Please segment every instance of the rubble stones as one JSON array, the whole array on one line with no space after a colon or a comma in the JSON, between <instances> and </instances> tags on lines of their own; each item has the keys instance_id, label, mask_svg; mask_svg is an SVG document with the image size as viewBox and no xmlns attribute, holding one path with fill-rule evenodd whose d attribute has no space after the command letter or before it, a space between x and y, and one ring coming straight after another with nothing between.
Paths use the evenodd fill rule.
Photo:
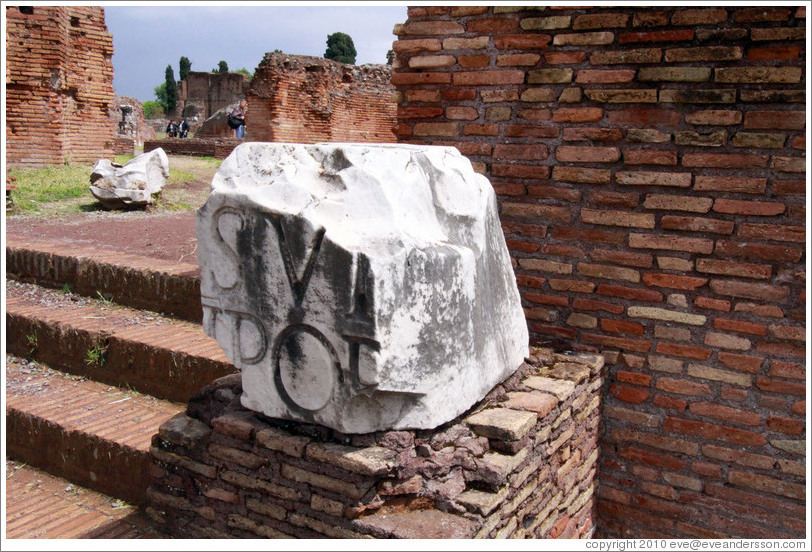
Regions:
<instances>
[{"instance_id":1,"label":"rubble stones","mask_svg":"<svg viewBox=\"0 0 812 552\"><path fill-rule=\"evenodd\" d=\"M601 388L603 359L594 355L553 355L544 351L532 351L535 358L548 358L547 364L524 364L498 387L500 394L511 398L522 392L528 405L498 401L496 388L478 404L484 413L499 410L527 415L536 421L519 441L488 437L464 420L477 415L459 416L437 430L382 431L351 436L299 422L269 419L228 398L240 392L240 380L231 376L205 388L190 406L187 422L174 420L160 431L167 435L169 427L194 429L200 423L213 428L207 433L196 432L193 440L153 438L152 456L164 473L156 479L151 495L157 507L146 510L164 530L187 538L206 533L248 538L279 534L307 538L321 537L434 538L552 537L556 524L568 525L572 517L581 520L566 531L574 536L590 536L593 511ZM554 405L546 417L535 420L533 394ZM576 384L579 370L555 370L555 364L588 367L591 377ZM209 489L207 495L188 494L176 485L179 480L193 488ZM247 507L252 524L228 522L244 514ZM429 533L415 532L428 520ZM238 498L238 503L223 502L216 497ZM263 458L258 468L248 468ZM503 435L513 438L522 432ZM181 493L169 500L167 495Z\"/></svg>"}]
</instances>

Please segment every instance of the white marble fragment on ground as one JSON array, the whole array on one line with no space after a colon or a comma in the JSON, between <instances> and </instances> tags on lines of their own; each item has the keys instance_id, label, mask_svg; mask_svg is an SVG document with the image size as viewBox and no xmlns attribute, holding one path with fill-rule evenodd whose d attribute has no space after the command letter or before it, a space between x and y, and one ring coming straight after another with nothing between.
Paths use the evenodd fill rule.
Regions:
<instances>
[{"instance_id":1,"label":"white marble fragment on ground","mask_svg":"<svg viewBox=\"0 0 812 552\"><path fill-rule=\"evenodd\" d=\"M137 156L122 166L105 159L97 161L93 168L90 178L90 190L94 197L102 203L107 209L121 209L148 205L154 202L154 195L161 191L166 183L169 176L169 163L168 158L163 149L158 148L149 152Z\"/></svg>"},{"instance_id":2,"label":"white marble fragment on ground","mask_svg":"<svg viewBox=\"0 0 812 552\"><path fill-rule=\"evenodd\" d=\"M436 146L248 143L238 146L215 174L209 199L196 215L205 330L220 342L229 359L243 372L243 405L272 417L318 423L350 434L387 429L434 428L465 411L517 368L528 354L528 332L491 185L456 149Z\"/></svg>"}]
</instances>

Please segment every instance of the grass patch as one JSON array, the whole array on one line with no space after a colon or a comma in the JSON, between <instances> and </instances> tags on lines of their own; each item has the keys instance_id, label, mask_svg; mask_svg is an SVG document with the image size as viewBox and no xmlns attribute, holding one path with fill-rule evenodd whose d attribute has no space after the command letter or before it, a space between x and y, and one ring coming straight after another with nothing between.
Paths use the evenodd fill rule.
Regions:
<instances>
[{"instance_id":1,"label":"grass patch","mask_svg":"<svg viewBox=\"0 0 812 552\"><path fill-rule=\"evenodd\" d=\"M15 184L17 188L13 193L13 208L6 214L15 215L66 215L105 210L93 196L89 190L92 165L87 165L53 165L36 168L16 168L9 170L9 174L16 178ZM170 173L165 188L156 198L156 203L149 208L150 211L168 210L173 211L195 209L184 189L185 185L196 180L196 174L185 170L170 167ZM202 163L215 169L219 167L222 160L209 157L201 159ZM134 155L117 155L114 162L122 166L135 157Z\"/></svg>"},{"instance_id":2,"label":"grass patch","mask_svg":"<svg viewBox=\"0 0 812 552\"><path fill-rule=\"evenodd\" d=\"M21 168L9 170L9 174L15 177L17 189L13 193L15 213L30 213L39 211L44 204L65 200L70 200L88 195L89 178L93 167L76 165L53 165L44 167L29 169Z\"/></svg>"},{"instance_id":3,"label":"grass patch","mask_svg":"<svg viewBox=\"0 0 812 552\"><path fill-rule=\"evenodd\" d=\"M123 165L135 158L135 155L116 155L114 158L114 163L124 166Z\"/></svg>"}]
</instances>

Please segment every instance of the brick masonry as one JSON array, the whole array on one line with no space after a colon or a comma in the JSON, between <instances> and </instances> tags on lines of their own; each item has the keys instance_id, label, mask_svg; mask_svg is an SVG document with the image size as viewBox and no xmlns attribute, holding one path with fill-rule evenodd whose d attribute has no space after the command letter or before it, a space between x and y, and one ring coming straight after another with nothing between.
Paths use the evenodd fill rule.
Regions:
<instances>
[{"instance_id":1,"label":"brick masonry","mask_svg":"<svg viewBox=\"0 0 812 552\"><path fill-rule=\"evenodd\" d=\"M28 165L61 164L65 162L94 162L99 159L112 157L114 148L115 123L110 120L108 113L113 104L112 36L106 29L103 7L61 6L37 6L5 6L6 34L6 159L9 165Z\"/></svg>"},{"instance_id":2,"label":"brick masonry","mask_svg":"<svg viewBox=\"0 0 812 552\"><path fill-rule=\"evenodd\" d=\"M167 533L184 538L266 537L333 538L589 538L594 532L600 396L604 375L604 358L593 354L553 354L550 350L534 349L527 363L464 415L433 430L393 431L347 436L319 426L269 419L240 407L240 374L219 379L190 401L186 412L167 421L153 438L154 480L149 490L147 512Z\"/></svg>"},{"instance_id":3,"label":"brick masonry","mask_svg":"<svg viewBox=\"0 0 812 552\"><path fill-rule=\"evenodd\" d=\"M161 147L167 154L209 157L220 159L226 158L236 146L242 143L244 139L230 138L207 138L195 139L166 138L159 140L148 140L144 142L144 153L148 152Z\"/></svg>"},{"instance_id":4,"label":"brick masonry","mask_svg":"<svg viewBox=\"0 0 812 552\"><path fill-rule=\"evenodd\" d=\"M393 100L394 88L390 82L391 68L385 65L352 66L321 58L268 52L257 67L246 97L248 108L246 119L246 138L255 141L314 143L326 141L390 143L397 141L393 132L396 120L396 106Z\"/></svg>"},{"instance_id":5,"label":"brick masonry","mask_svg":"<svg viewBox=\"0 0 812 552\"><path fill-rule=\"evenodd\" d=\"M179 81L178 107L171 118L177 118L181 112L186 117L194 130L206 119L213 115L216 111L245 98L245 94L249 86L249 79L247 75L233 72L225 73L197 72L190 70L185 81Z\"/></svg>"},{"instance_id":6,"label":"brick masonry","mask_svg":"<svg viewBox=\"0 0 812 552\"><path fill-rule=\"evenodd\" d=\"M533 341L537 343L604 353L610 366L605 399L599 498L599 535L611 537L804 537L805 528L805 201L805 7L426 7L409 7L407 21L396 28L393 80L398 92L398 138L401 142L457 146L495 186Z\"/></svg>"}]
</instances>

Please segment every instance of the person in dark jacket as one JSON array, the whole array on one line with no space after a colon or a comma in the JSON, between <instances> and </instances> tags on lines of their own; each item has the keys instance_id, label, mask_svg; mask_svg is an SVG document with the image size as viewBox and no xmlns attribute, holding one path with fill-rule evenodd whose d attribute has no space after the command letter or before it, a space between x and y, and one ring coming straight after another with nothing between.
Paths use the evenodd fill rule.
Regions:
<instances>
[{"instance_id":1,"label":"person in dark jacket","mask_svg":"<svg viewBox=\"0 0 812 552\"><path fill-rule=\"evenodd\" d=\"M243 138L245 134L245 116L247 109L247 102L243 99L239 104L231 113L230 118L236 121L237 125L235 129L235 137L239 138Z\"/></svg>"}]
</instances>

